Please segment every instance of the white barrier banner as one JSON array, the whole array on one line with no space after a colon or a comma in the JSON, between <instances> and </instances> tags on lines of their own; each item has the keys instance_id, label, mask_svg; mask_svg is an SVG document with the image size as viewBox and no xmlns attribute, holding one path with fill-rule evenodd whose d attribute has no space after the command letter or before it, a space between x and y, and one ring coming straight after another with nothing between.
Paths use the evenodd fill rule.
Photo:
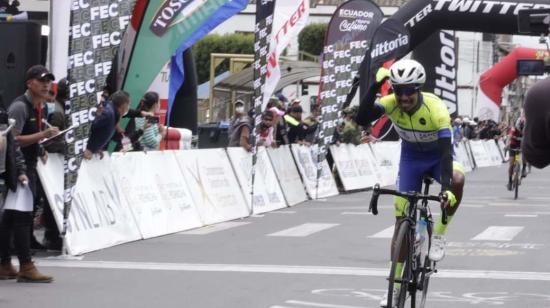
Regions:
<instances>
[{"instance_id":1,"label":"white barrier banner","mask_svg":"<svg viewBox=\"0 0 550 308\"><path fill-rule=\"evenodd\" d=\"M481 140L470 140L469 142L472 153L474 157L475 161L477 167L487 167L492 165L492 160L483 143Z\"/></svg>"},{"instance_id":2,"label":"white barrier banner","mask_svg":"<svg viewBox=\"0 0 550 308\"><path fill-rule=\"evenodd\" d=\"M128 206L122 194L117 188L118 184L111 172L112 162L107 154L103 160L95 159L83 162L79 171L79 177L75 187L74 197L69 217L66 241L69 254L76 255L113 246L119 244L141 239L136 223ZM39 175L59 229L62 229L63 213L63 175L64 169L63 156L56 154L50 154L45 165L39 160L37 169Z\"/></svg>"},{"instance_id":3,"label":"white barrier banner","mask_svg":"<svg viewBox=\"0 0 550 308\"><path fill-rule=\"evenodd\" d=\"M373 186L376 180L373 170L366 156L361 155L359 147L352 144L341 144L339 145L331 145L330 150L333 158L336 165L339 176L346 191L369 188Z\"/></svg>"},{"instance_id":4,"label":"white barrier banner","mask_svg":"<svg viewBox=\"0 0 550 308\"><path fill-rule=\"evenodd\" d=\"M375 158L377 161L379 169L381 173L381 186L385 186L392 185L396 183L399 165L401 149L401 144L398 142L387 141L385 142L378 142L371 145Z\"/></svg>"},{"instance_id":5,"label":"white barrier banner","mask_svg":"<svg viewBox=\"0 0 550 308\"><path fill-rule=\"evenodd\" d=\"M241 147L228 147L227 152L230 160L232 164L238 179L248 207L253 209L254 214L263 213L287 207L284 197L272 166L269 160L265 147L258 147L257 160L255 167L255 176L253 192L253 205L251 204L252 200L251 193L251 182L252 154L246 151Z\"/></svg>"},{"instance_id":6,"label":"white barrier banner","mask_svg":"<svg viewBox=\"0 0 550 308\"><path fill-rule=\"evenodd\" d=\"M283 145L276 148L268 148L267 151L280 185L284 196L288 205L292 206L307 200L307 196L299 173L291 153L289 145Z\"/></svg>"},{"instance_id":7,"label":"white barrier banner","mask_svg":"<svg viewBox=\"0 0 550 308\"><path fill-rule=\"evenodd\" d=\"M338 195L338 190L327 161L323 160L322 164L321 177L320 177L317 186L317 157L318 153L317 146L308 147L301 145L293 144L291 148L299 171L301 175L307 191L309 195L312 199L315 199Z\"/></svg>"},{"instance_id":8,"label":"white barrier banner","mask_svg":"<svg viewBox=\"0 0 550 308\"><path fill-rule=\"evenodd\" d=\"M502 162L502 158L500 155L497 145L494 140L485 140L483 141L488 153L491 158L493 165L493 166L497 166L501 164Z\"/></svg>"},{"instance_id":9,"label":"white barrier banner","mask_svg":"<svg viewBox=\"0 0 550 308\"><path fill-rule=\"evenodd\" d=\"M464 142L460 142L454 145L455 156L457 161L463 165L464 169L465 172L469 172L473 169L473 165L470 159L470 157L467 151L468 151Z\"/></svg>"},{"instance_id":10,"label":"white barrier banner","mask_svg":"<svg viewBox=\"0 0 550 308\"><path fill-rule=\"evenodd\" d=\"M233 171L225 150L221 149L209 149L178 151L175 152L176 158L181 170L190 190L202 220L204 224L211 224L235 219L245 217L249 215L249 211L236 177Z\"/></svg>"},{"instance_id":11,"label":"white barrier banner","mask_svg":"<svg viewBox=\"0 0 550 308\"><path fill-rule=\"evenodd\" d=\"M143 238L145 239L199 227L203 226L186 183L179 168L173 152L169 151L151 151L146 153L142 152L114 153L112 157L114 174L118 181L120 189L125 197L136 220L137 225Z\"/></svg>"},{"instance_id":12,"label":"white barrier banner","mask_svg":"<svg viewBox=\"0 0 550 308\"><path fill-rule=\"evenodd\" d=\"M378 166L378 162L374 155L374 152L369 144L361 144L356 147L357 151L356 155L363 159L367 162L366 163L370 165L370 169L372 172L372 176L370 176L368 182L368 187L373 186L377 183L381 183L383 179L382 174Z\"/></svg>"}]
</instances>

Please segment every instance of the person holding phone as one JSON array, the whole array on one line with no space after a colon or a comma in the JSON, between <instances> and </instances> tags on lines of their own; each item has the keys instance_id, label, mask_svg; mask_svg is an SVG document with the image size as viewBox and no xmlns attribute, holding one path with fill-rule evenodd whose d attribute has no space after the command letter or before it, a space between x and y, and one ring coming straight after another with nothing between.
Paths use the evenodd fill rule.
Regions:
<instances>
[{"instance_id":1,"label":"person holding phone","mask_svg":"<svg viewBox=\"0 0 550 308\"><path fill-rule=\"evenodd\" d=\"M146 93L140 102L138 109L142 114L150 114L141 118L134 118L136 131L133 137L131 138L134 144L134 149L142 149L146 151L156 150L160 150L160 143L166 134L166 128L160 123L160 117L153 115L158 113L160 109L159 94L151 91Z\"/></svg>"}]
</instances>

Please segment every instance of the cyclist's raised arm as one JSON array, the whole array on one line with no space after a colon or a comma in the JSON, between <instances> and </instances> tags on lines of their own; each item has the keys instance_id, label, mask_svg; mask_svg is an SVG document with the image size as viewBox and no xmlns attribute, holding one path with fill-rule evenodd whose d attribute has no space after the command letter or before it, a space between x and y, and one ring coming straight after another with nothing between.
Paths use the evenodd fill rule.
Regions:
<instances>
[{"instance_id":1,"label":"cyclist's raised arm","mask_svg":"<svg viewBox=\"0 0 550 308\"><path fill-rule=\"evenodd\" d=\"M364 126L368 126L371 122L376 120L382 116L385 112L385 108L380 104L375 103L377 96L381 88L385 81L389 78L390 74L388 69L382 67L378 71L376 75L376 82L374 85L361 100L356 118L356 122L360 125Z\"/></svg>"},{"instance_id":2,"label":"cyclist's raised arm","mask_svg":"<svg viewBox=\"0 0 550 308\"><path fill-rule=\"evenodd\" d=\"M440 159L441 178L442 192L450 190L453 169L452 146L452 131L450 117L449 113L444 103L441 101L431 112L434 122L437 126L438 132L438 144L441 161Z\"/></svg>"}]
</instances>

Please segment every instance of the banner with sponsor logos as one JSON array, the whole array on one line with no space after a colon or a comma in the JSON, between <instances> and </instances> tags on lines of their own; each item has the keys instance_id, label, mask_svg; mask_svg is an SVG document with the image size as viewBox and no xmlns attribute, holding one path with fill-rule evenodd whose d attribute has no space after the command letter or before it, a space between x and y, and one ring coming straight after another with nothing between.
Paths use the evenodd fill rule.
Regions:
<instances>
[{"instance_id":1,"label":"banner with sponsor logos","mask_svg":"<svg viewBox=\"0 0 550 308\"><path fill-rule=\"evenodd\" d=\"M253 210L253 214L258 214L280 209L286 207L286 202L272 166L269 160L265 147L258 147L256 167L256 173L257 177L253 184L254 188L251 187L251 172L252 164L251 153L246 151L241 147L228 147L227 153L243 192L248 205L251 209L251 201L254 205Z\"/></svg>"},{"instance_id":2,"label":"banner with sponsor logos","mask_svg":"<svg viewBox=\"0 0 550 308\"><path fill-rule=\"evenodd\" d=\"M55 219L60 231L65 219L68 219L67 228L65 237L66 249L70 255L78 255L92 251L110 247L119 244L141 239L141 235L136 227L136 223L129 206L121 192L118 188L119 184L112 174L112 162L107 154L101 161L97 158L82 163L72 199L72 209L67 217L64 217L65 202L64 204L63 180L64 160L61 154L49 154L46 165L39 159L37 170Z\"/></svg>"},{"instance_id":3,"label":"banner with sponsor logos","mask_svg":"<svg viewBox=\"0 0 550 308\"><path fill-rule=\"evenodd\" d=\"M411 0L402 5L392 16L381 25L373 41L373 46L366 54L361 68L360 93L361 101L360 114L357 121L363 125L367 124L365 120L365 110L369 110L368 105L374 101L377 89L374 77L378 69L388 60L401 58L416 47L434 32L443 29L449 30L482 32L489 33L518 34L518 14L519 10L531 9L550 8L550 3L546 0L529 0L525 1L503 0L499 1L481 0L474 1L454 0ZM400 30L401 36L387 36L387 40L377 39L378 32L394 32L389 28L395 28L399 24L406 28ZM408 31L406 36L402 30Z\"/></svg>"},{"instance_id":4,"label":"banner with sponsor logos","mask_svg":"<svg viewBox=\"0 0 550 308\"><path fill-rule=\"evenodd\" d=\"M225 150L218 147L218 149L208 149L179 151L175 151L176 159L190 190L202 220L205 225L241 218L249 215L249 211L241 189Z\"/></svg>"},{"instance_id":5,"label":"banner with sponsor logos","mask_svg":"<svg viewBox=\"0 0 550 308\"><path fill-rule=\"evenodd\" d=\"M146 0L138 0L131 24L125 36L117 58L116 73L114 77L117 89L123 89L129 93L132 98L132 105L134 109L138 104L140 99L163 68L180 47L182 52L207 33L220 23L245 7L245 0L191 0L187 1L175 0L152 1ZM182 61L175 66L179 69L174 71L174 64L169 74L176 74L179 81L183 81L183 57L182 56L175 60ZM175 93L173 88L169 98L173 101ZM168 112L171 106L167 106Z\"/></svg>"},{"instance_id":6,"label":"banner with sponsor logos","mask_svg":"<svg viewBox=\"0 0 550 308\"><path fill-rule=\"evenodd\" d=\"M193 31L191 36L182 41L171 61L170 90L170 95L168 109L168 120L169 120L176 94L183 84L185 79L184 74L184 59L183 55L186 50L220 24L235 14L243 10L247 5L249 1L247 0L223 0L225 1L216 0L224 3L214 11L209 12L210 16L197 28ZM193 1L189 1L186 3L183 1L179 1L183 6L194 4L213 0L197 0ZM190 12L182 18L192 18L191 16L192 12ZM212 114L210 118L214 118Z\"/></svg>"},{"instance_id":7,"label":"banner with sponsor logos","mask_svg":"<svg viewBox=\"0 0 550 308\"><path fill-rule=\"evenodd\" d=\"M65 135L67 147L65 155L64 192L65 207L64 212L65 221L63 225L63 235L68 228L66 224L83 154L92 122L95 116L96 107L99 95L106 83L106 78L111 69L111 62L125 30L129 22L134 3L132 0L125 1L117 0L93 0L89 1L72 1L70 25L68 78L70 101L66 102L67 106L66 121L75 128Z\"/></svg>"},{"instance_id":8,"label":"banner with sponsor logos","mask_svg":"<svg viewBox=\"0 0 550 308\"><path fill-rule=\"evenodd\" d=\"M177 167L177 163L173 151L152 151L148 152L112 153L112 171L118 183L119 188L130 207L136 221L137 226L143 239L164 235L203 226L199 214L186 183L182 176L181 172Z\"/></svg>"},{"instance_id":9,"label":"banner with sponsor logos","mask_svg":"<svg viewBox=\"0 0 550 308\"><path fill-rule=\"evenodd\" d=\"M472 154L475 161L476 167L488 167L493 165L492 160L482 140L469 140L469 143Z\"/></svg>"},{"instance_id":10,"label":"banner with sponsor logos","mask_svg":"<svg viewBox=\"0 0 550 308\"><path fill-rule=\"evenodd\" d=\"M473 164L465 144L465 141L457 142L454 146L454 154L457 161L463 165L465 172L470 172L473 168Z\"/></svg>"},{"instance_id":11,"label":"banner with sponsor logos","mask_svg":"<svg viewBox=\"0 0 550 308\"><path fill-rule=\"evenodd\" d=\"M267 152L285 198L288 205L292 206L307 200L307 196L299 173L290 149L290 145L283 145L276 148L268 148Z\"/></svg>"},{"instance_id":12,"label":"banner with sponsor logos","mask_svg":"<svg viewBox=\"0 0 550 308\"><path fill-rule=\"evenodd\" d=\"M321 129L319 129L319 147L320 151L318 160L324 161L328 146L332 144L332 140L338 121L341 117L341 109L353 84L353 81L357 74L365 53L376 30L383 18L383 13L375 3L367 0L352 0L344 3L337 8L332 17L325 35L325 43L322 58L322 70L319 91L321 114Z\"/></svg>"},{"instance_id":13,"label":"banner with sponsor logos","mask_svg":"<svg viewBox=\"0 0 550 308\"><path fill-rule=\"evenodd\" d=\"M458 55L457 42L454 31L445 30L432 33L428 38L421 43L414 49L412 57L423 65L426 71L426 82L421 90L436 94L446 105L451 117L456 117L458 114L458 98L457 94L458 86L457 80L458 64Z\"/></svg>"},{"instance_id":14,"label":"banner with sponsor logos","mask_svg":"<svg viewBox=\"0 0 550 308\"><path fill-rule=\"evenodd\" d=\"M317 178L317 155L318 151L317 146L308 146L293 144L291 148L297 166L308 194L313 199L325 198L328 197L338 195L339 193L330 168L326 160L321 163L321 176Z\"/></svg>"}]
</instances>

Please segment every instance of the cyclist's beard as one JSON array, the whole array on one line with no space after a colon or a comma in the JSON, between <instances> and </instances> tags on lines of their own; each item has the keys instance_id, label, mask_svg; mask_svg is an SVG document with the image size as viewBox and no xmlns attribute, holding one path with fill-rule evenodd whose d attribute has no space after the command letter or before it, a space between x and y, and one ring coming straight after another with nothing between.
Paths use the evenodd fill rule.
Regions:
<instances>
[{"instance_id":1,"label":"cyclist's beard","mask_svg":"<svg viewBox=\"0 0 550 308\"><path fill-rule=\"evenodd\" d=\"M413 96L408 96L406 97L402 96L397 98L397 103L398 107L402 112L409 113L416 111L418 100L418 96L416 95L411 95Z\"/></svg>"}]
</instances>

